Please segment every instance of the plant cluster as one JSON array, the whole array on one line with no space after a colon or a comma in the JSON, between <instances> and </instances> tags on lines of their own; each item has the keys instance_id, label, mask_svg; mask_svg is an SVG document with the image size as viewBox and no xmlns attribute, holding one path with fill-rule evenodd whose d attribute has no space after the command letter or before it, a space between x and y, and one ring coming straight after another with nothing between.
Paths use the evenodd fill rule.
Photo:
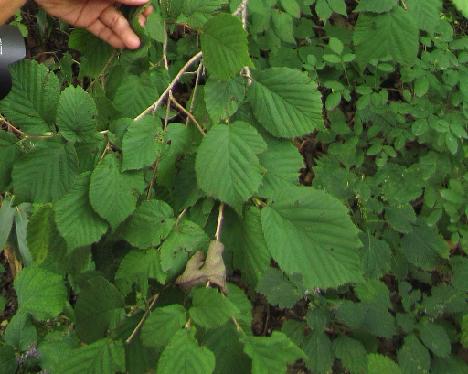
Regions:
<instances>
[{"instance_id":1,"label":"plant cluster","mask_svg":"<svg viewBox=\"0 0 468 374\"><path fill-rule=\"evenodd\" d=\"M0 104L0 192L0 247L13 276L16 298L0 295L0 314L8 304L16 309L0 326L0 373L98 373L278 373L293 372L370 374L467 373L468 329L467 191L466 148L468 109L468 7L467 1L417 0L159 0L144 29L137 22L141 9L127 13L144 42L138 51L115 51L83 30L70 30L68 51L44 64L31 59L12 66L13 90Z\"/></svg>"}]
</instances>

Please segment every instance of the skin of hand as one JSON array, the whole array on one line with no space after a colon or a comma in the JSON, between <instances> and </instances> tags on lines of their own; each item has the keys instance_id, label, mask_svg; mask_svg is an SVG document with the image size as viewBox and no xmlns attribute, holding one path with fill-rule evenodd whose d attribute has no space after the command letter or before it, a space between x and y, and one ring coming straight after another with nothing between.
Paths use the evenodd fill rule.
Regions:
<instances>
[{"instance_id":1,"label":"skin of hand","mask_svg":"<svg viewBox=\"0 0 468 374\"><path fill-rule=\"evenodd\" d=\"M25 4L26 0L0 0L0 25L2 25L12 16L13 16L18 9Z\"/></svg>"},{"instance_id":2,"label":"skin of hand","mask_svg":"<svg viewBox=\"0 0 468 374\"><path fill-rule=\"evenodd\" d=\"M115 48L125 48L134 49L139 48L141 43L138 37L135 33L127 20L118 9L120 4L135 6L140 6L148 3L150 0L36 0L37 4L41 6L48 14L55 16L74 26L87 29L90 32L108 43ZM139 18L140 25L144 26L146 19L153 11L153 7L148 7Z\"/></svg>"}]
</instances>

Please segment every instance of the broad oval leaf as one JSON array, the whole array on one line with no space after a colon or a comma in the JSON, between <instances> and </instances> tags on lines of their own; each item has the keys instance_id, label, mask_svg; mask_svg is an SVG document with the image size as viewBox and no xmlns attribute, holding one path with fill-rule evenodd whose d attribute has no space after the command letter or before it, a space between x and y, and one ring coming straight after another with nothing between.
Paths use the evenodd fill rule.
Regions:
<instances>
[{"instance_id":1,"label":"broad oval leaf","mask_svg":"<svg viewBox=\"0 0 468 374\"><path fill-rule=\"evenodd\" d=\"M249 92L249 100L256 118L269 133L277 137L286 138L291 138L311 133L316 129L323 127L322 106L321 95L316 84L301 71L287 68L273 68L257 72L253 75L254 79Z\"/></svg>"},{"instance_id":2,"label":"broad oval leaf","mask_svg":"<svg viewBox=\"0 0 468 374\"><path fill-rule=\"evenodd\" d=\"M236 122L229 125L217 125L209 131L199 148L196 161L196 170L199 187L209 195L227 203L235 208L239 208L241 204L257 192L262 180L261 166L257 155L261 153L266 149L266 144L253 126L243 122Z\"/></svg>"},{"instance_id":3,"label":"broad oval leaf","mask_svg":"<svg viewBox=\"0 0 468 374\"><path fill-rule=\"evenodd\" d=\"M310 188L292 187L285 190L277 195L270 206L262 210L262 224L265 238L273 258L287 274L300 273L304 275L304 286L310 289L318 287L323 288L335 287L348 282L356 282L362 280L360 258L358 249L361 245L357 235L358 231L352 222L345 207L340 201L321 191Z\"/></svg>"}]
</instances>

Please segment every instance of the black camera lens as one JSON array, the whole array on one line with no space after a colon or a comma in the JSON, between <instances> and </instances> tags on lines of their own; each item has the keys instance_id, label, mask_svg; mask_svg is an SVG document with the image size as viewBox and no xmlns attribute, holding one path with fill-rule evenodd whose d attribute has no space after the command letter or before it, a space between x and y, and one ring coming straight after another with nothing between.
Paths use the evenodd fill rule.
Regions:
<instances>
[{"instance_id":1,"label":"black camera lens","mask_svg":"<svg viewBox=\"0 0 468 374\"><path fill-rule=\"evenodd\" d=\"M11 78L8 70L8 66L26 57L26 51L24 39L19 30L12 26L8 25L0 26L0 99L4 98L10 90L12 85Z\"/></svg>"}]
</instances>

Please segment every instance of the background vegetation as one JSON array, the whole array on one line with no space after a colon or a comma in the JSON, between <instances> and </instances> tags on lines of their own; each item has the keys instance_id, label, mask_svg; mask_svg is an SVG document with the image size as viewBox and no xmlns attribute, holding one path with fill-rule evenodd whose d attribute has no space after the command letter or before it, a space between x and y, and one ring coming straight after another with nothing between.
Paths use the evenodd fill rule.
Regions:
<instances>
[{"instance_id":1,"label":"background vegetation","mask_svg":"<svg viewBox=\"0 0 468 374\"><path fill-rule=\"evenodd\" d=\"M309 372L314 373L467 373L468 321L466 298L468 280L467 221L466 127L468 116L468 3L463 0L230 0L153 0L156 9L143 30L136 21L141 10L123 9L145 41L140 51L115 51L82 30L73 30L30 5L14 21L27 36L30 59L12 67L13 91L0 104L0 242L2 264L0 268L0 373L7 373L249 373Z\"/></svg>"}]
</instances>

